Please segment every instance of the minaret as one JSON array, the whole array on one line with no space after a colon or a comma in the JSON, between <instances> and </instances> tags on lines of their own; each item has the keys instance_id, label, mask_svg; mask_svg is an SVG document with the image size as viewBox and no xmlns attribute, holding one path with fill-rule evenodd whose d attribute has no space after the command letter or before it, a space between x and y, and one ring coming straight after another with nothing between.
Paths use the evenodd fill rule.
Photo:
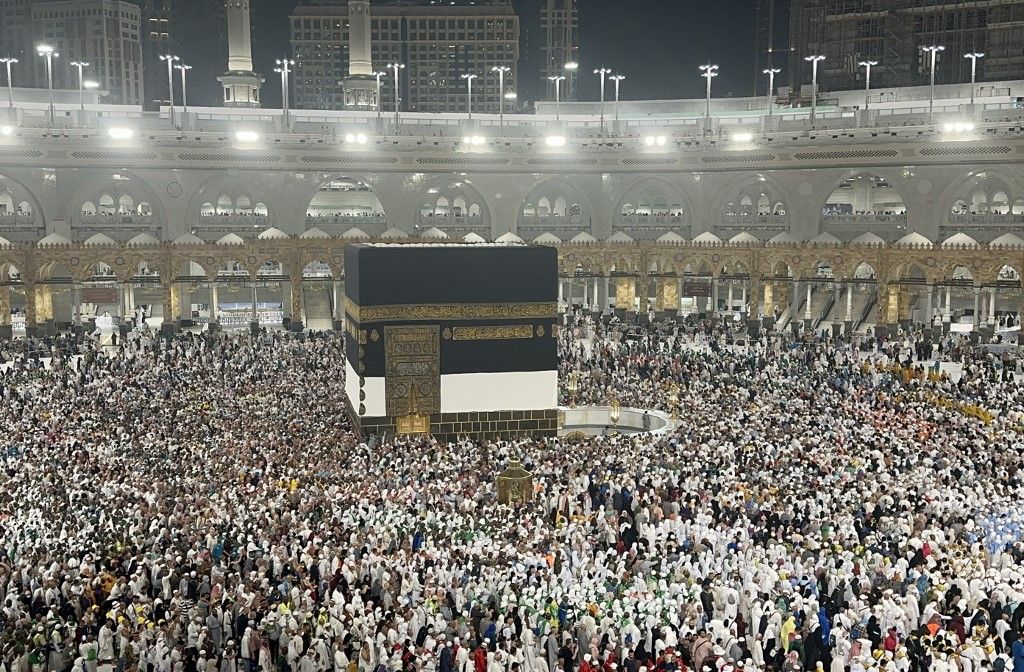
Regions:
<instances>
[{"instance_id":1,"label":"minaret","mask_svg":"<svg viewBox=\"0 0 1024 672\"><path fill-rule=\"evenodd\" d=\"M260 107L259 90L265 78L253 71L251 44L251 33L249 0L224 0L228 32L228 69L218 80L222 83L224 95L224 106L229 107Z\"/></svg>"},{"instance_id":2,"label":"minaret","mask_svg":"<svg viewBox=\"0 0 1024 672\"><path fill-rule=\"evenodd\" d=\"M343 82L344 91L345 109L358 110L376 109L378 104L376 79L373 74L372 61L370 6L369 0L348 0L349 34L349 74Z\"/></svg>"}]
</instances>

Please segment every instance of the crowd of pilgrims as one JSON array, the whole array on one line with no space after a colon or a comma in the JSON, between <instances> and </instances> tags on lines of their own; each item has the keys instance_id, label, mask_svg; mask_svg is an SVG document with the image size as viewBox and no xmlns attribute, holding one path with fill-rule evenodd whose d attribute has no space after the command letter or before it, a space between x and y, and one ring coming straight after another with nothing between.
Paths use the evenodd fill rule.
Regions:
<instances>
[{"instance_id":1,"label":"crowd of pilgrims","mask_svg":"<svg viewBox=\"0 0 1024 672\"><path fill-rule=\"evenodd\" d=\"M0 458L0 662L3 672L760 672L995 672L1024 671L1024 547L1022 543L1022 394L1009 363L953 339L922 345L924 334L906 334L876 343L771 334L751 341L720 325L644 328L627 335L582 321L563 329L559 344L564 369L583 380L569 403L609 402L666 408L667 389L680 388L680 425L665 434L481 441L442 445L422 436L360 441L346 419L342 338L338 335L133 335L111 348L70 336L24 341L3 348ZM534 476L534 501L518 508L497 505L493 478L511 458L522 460ZM947 375L914 358L925 351L956 363L957 375ZM976 406L992 412L985 420L963 410Z\"/></svg>"}]
</instances>

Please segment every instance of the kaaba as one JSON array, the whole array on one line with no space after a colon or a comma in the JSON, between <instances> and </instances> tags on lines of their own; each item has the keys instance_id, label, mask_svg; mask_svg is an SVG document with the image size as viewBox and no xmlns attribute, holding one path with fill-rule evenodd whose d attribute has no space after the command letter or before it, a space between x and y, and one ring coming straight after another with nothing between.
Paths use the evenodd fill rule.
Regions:
<instances>
[{"instance_id":1,"label":"kaaba","mask_svg":"<svg viewBox=\"0 0 1024 672\"><path fill-rule=\"evenodd\" d=\"M346 393L353 420L363 435L430 434L441 440L453 440L464 435L474 438L503 438L527 435L554 435L557 430L557 251L552 247L521 245L367 243L345 247Z\"/></svg>"}]
</instances>

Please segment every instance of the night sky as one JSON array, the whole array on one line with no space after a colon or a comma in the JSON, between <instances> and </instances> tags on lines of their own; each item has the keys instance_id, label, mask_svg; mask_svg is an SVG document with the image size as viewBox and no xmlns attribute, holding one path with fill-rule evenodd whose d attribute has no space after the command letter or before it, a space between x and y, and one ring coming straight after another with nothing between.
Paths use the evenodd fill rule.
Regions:
<instances>
[{"instance_id":1,"label":"night sky","mask_svg":"<svg viewBox=\"0 0 1024 672\"><path fill-rule=\"evenodd\" d=\"M581 71L588 74L583 79L582 96L593 100L598 97L598 78L590 73L601 65L622 71L627 77L622 86L622 99L698 97L703 95L704 80L699 77L698 65L710 61L720 65L720 75L714 82L715 96L750 96L753 84L754 32L753 0L581 0ZM254 26L254 56L258 70L274 83L273 61L288 51L288 15L294 0L253 0ZM264 86L265 103L269 105L280 105L279 86Z\"/></svg>"}]
</instances>

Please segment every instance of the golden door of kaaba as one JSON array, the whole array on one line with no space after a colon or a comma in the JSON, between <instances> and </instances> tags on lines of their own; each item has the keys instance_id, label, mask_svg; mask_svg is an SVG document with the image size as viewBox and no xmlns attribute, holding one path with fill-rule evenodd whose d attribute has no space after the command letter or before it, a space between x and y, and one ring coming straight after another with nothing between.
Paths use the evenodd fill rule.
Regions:
<instances>
[{"instance_id":1,"label":"golden door of kaaba","mask_svg":"<svg viewBox=\"0 0 1024 672\"><path fill-rule=\"evenodd\" d=\"M440 413L440 342L438 325L418 325L414 326L384 326L385 382L385 404L387 414L395 419L396 431L401 434L417 434L428 433L430 428L429 416Z\"/></svg>"}]
</instances>

